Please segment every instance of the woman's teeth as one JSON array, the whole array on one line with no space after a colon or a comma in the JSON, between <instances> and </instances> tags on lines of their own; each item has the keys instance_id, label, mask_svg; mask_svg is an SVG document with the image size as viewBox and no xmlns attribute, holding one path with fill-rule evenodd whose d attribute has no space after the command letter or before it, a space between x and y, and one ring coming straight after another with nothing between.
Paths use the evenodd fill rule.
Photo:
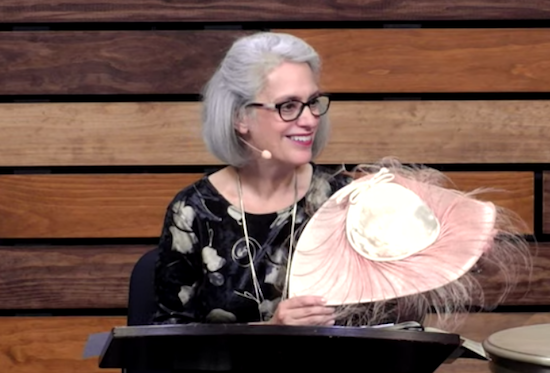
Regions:
<instances>
[{"instance_id":1,"label":"woman's teeth","mask_svg":"<svg viewBox=\"0 0 550 373\"><path fill-rule=\"evenodd\" d=\"M310 142L312 140L312 136L290 136L289 138L294 141L301 142Z\"/></svg>"}]
</instances>

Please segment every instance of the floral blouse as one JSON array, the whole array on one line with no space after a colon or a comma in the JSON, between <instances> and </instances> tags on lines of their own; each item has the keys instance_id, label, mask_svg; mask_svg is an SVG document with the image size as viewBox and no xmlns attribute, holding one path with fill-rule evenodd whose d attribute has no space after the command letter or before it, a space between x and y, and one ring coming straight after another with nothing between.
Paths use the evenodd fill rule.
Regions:
<instances>
[{"instance_id":1,"label":"floral blouse","mask_svg":"<svg viewBox=\"0 0 550 373\"><path fill-rule=\"evenodd\" d=\"M157 311L152 320L152 324L177 323L242 323L270 320L280 300L286 272L286 266L293 206L268 214L245 214L253 262L263 297L258 301L251 296L255 294L242 223L242 216L239 208L230 204L213 186L206 175L197 182L179 192L168 206L159 245L159 258L156 266L155 285L157 300ZM299 233L313 213L336 191L350 182L351 178L327 168L313 164L313 173L310 188L304 197L297 204L295 231Z\"/></svg>"}]
</instances>

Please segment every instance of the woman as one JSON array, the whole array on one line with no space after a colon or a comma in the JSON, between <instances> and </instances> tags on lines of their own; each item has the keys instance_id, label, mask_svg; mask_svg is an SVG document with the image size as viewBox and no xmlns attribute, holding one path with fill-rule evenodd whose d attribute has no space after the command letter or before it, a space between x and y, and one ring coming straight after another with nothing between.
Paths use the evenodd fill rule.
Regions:
<instances>
[{"instance_id":1,"label":"woman","mask_svg":"<svg viewBox=\"0 0 550 373\"><path fill-rule=\"evenodd\" d=\"M319 85L320 62L317 53L304 41L288 34L259 33L236 41L207 85L204 94L204 139L209 150L227 166L179 192L168 207L160 243L160 255L156 272L158 307L153 323L240 323L259 322L294 325L333 325L335 321L334 310L317 297L309 296L286 298L285 280L289 251L307 220L330 195L351 181L348 177L335 174L313 163L327 142L329 127L327 114L330 104L328 96L322 94Z\"/></svg>"}]
</instances>

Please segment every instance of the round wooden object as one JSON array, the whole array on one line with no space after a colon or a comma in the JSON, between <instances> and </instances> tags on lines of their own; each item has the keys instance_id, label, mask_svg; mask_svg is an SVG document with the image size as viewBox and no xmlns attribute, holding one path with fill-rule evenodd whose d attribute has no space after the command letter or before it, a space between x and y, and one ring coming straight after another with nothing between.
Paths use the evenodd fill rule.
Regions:
<instances>
[{"instance_id":1,"label":"round wooden object","mask_svg":"<svg viewBox=\"0 0 550 373\"><path fill-rule=\"evenodd\" d=\"M495 373L550 373L550 324L539 324L530 326L518 327L504 330L493 334L486 339L483 343L483 347L491 360L490 365L491 371Z\"/></svg>"}]
</instances>

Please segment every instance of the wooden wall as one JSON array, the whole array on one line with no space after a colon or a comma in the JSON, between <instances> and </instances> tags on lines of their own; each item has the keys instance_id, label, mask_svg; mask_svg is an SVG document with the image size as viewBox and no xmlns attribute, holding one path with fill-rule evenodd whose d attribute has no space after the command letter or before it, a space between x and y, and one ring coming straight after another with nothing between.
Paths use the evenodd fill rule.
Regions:
<instances>
[{"instance_id":1,"label":"wooden wall","mask_svg":"<svg viewBox=\"0 0 550 373\"><path fill-rule=\"evenodd\" d=\"M513 210L526 222L525 235L539 242L532 283L525 277L500 310L472 316L462 333L480 341L495 331L509 327L550 321L550 27L550 0L455 0L451 2L431 0L342 2L321 0L309 3L275 0L196 1L114 0L99 3L93 0L5 0L0 5L0 256L0 371L14 373L86 373L99 372L97 361L80 359L87 335L125 324L129 273L139 257L157 243L166 206L177 191L197 179L204 170L220 165L205 150L200 138L199 91L234 38L260 30L285 31L304 38L318 50L324 61L323 88L335 96L330 114L334 125L332 142L317 162L327 164L374 162L382 156L395 156L407 163L426 163L447 172L461 189L468 190L479 186L504 188L506 193L485 195L488 199ZM484 362L461 361L441 367L438 372L489 372ZM500 279L487 277L484 281L497 287Z\"/></svg>"}]
</instances>

